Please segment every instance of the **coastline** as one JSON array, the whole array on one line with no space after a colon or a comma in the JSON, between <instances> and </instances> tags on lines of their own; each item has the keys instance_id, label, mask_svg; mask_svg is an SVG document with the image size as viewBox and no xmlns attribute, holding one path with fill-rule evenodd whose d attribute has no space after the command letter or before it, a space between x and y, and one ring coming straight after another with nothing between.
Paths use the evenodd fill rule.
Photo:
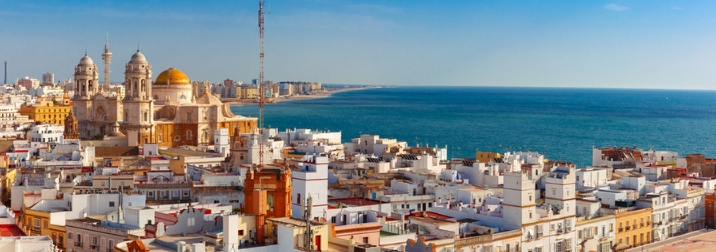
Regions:
<instances>
[{"instance_id":1,"label":"coastline","mask_svg":"<svg viewBox=\"0 0 716 252\"><path fill-rule=\"evenodd\" d=\"M268 98L266 103L277 103L298 100L319 99L328 97L335 93L338 93L352 91L368 89L368 87L358 87L356 88L344 88L332 90L326 90L308 95L298 95L286 96L275 98ZM258 104L257 99L237 99L222 99L222 102L227 103L231 105Z\"/></svg>"}]
</instances>

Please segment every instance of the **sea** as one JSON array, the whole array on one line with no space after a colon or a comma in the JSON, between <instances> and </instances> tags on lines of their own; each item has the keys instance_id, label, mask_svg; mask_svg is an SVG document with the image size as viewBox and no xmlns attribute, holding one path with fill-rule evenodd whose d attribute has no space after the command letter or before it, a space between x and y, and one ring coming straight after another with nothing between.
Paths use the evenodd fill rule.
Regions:
<instances>
[{"instance_id":1,"label":"sea","mask_svg":"<svg viewBox=\"0 0 716 252\"><path fill-rule=\"evenodd\" d=\"M391 87L339 92L321 99L297 100L266 104L264 108L264 126L281 130L303 128L324 131L341 131L343 143L364 134L376 134L383 138L393 138L411 145L448 147L449 158L475 158L476 151L498 152L535 151L545 155L546 159L572 162L580 168L591 165L593 147L636 147L645 150L665 150L677 152L681 155L696 153L704 154L708 157L716 157L716 91L690 90L607 89L565 88L496 87ZM232 105L232 111L238 115L258 117L258 104Z\"/></svg>"}]
</instances>

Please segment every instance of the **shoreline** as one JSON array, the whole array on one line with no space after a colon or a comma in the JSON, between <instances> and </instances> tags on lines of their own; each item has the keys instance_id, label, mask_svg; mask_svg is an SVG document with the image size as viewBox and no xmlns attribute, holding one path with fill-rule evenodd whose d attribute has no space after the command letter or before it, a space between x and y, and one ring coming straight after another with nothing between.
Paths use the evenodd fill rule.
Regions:
<instances>
[{"instance_id":1,"label":"shoreline","mask_svg":"<svg viewBox=\"0 0 716 252\"><path fill-rule=\"evenodd\" d=\"M355 91L359 90L370 89L365 87L358 88L344 88L332 90L327 90L312 94L308 95L295 95L276 98L268 98L266 103L278 103L292 101L300 100L319 99L325 98L331 96L332 94L351 91ZM258 104L257 99L249 99L237 100L234 98L230 98L226 101L222 101L223 103L227 103L232 106L237 105L254 104ZM231 101L228 100L231 99Z\"/></svg>"}]
</instances>

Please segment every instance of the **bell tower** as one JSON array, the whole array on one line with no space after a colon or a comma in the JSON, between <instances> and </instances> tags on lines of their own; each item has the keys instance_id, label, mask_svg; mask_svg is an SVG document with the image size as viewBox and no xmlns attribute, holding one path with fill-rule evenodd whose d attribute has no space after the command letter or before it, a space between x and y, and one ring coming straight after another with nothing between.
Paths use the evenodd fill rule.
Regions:
<instances>
[{"instance_id":1,"label":"bell tower","mask_svg":"<svg viewBox=\"0 0 716 252\"><path fill-rule=\"evenodd\" d=\"M64 139L78 139L79 135L78 134L78 130L77 119L74 114L74 111L72 110L65 119L64 130Z\"/></svg>"},{"instance_id":2,"label":"bell tower","mask_svg":"<svg viewBox=\"0 0 716 252\"><path fill-rule=\"evenodd\" d=\"M75 82L75 93L72 104L72 110L77 118L79 138L86 139L91 137L94 131L91 121L93 115L92 111L93 107L91 97L97 92L98 86L98 76L97 67L86 53L75 68L74 76Z\"/></svg>"},{"instance_id":3,"label":"bell tower","mask_svg":"<svg viewBox=\"0 0 716 252\"><path fill-rule=\"evenodd\" d=\"M154 127L154 105L152 95L152 87L151 83L152 79L151 65L147 61L143 54L138 50L126 65L125 72L125 96L123 102L124 109L123 118L123 126L127 133L128 143L131 146L140 146L146 143L153 143Z\"/></svg>"}]
</instances>

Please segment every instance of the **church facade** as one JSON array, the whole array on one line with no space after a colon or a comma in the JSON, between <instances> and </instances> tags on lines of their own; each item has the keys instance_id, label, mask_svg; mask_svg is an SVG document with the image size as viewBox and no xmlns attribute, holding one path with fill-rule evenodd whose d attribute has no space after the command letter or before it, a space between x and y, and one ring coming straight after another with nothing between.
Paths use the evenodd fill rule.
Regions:
<instances>
[{"instance_id":1,"label":"church facade","mask_svg":"<svg viewBox=\"0 0 716 252\"><path fill-rule=\"evenodd\" d=\"M177 147L184 145L212 145L215 130L226 127L231 135L237 130L241 133L248 133L257 128L257 118L238 116L231 112L229 104L224 104L215 96L206 91L198 97L189 79L182 71L171 67L159 74L156 80L152 81L152 68L139 49L125 66L124 99L115 93L110 92L109 83L100 86L98 69L90 57L85 55L75 68L75 94L72 105L72 115L68 116L77 126L77 134L80 139L98 139L106 135L118 135L114 130L115 125L119 125L120 133L126 137L129 146L141 146L146 143L156 143L160 146Z\"/></svg>"}]
</instances>

